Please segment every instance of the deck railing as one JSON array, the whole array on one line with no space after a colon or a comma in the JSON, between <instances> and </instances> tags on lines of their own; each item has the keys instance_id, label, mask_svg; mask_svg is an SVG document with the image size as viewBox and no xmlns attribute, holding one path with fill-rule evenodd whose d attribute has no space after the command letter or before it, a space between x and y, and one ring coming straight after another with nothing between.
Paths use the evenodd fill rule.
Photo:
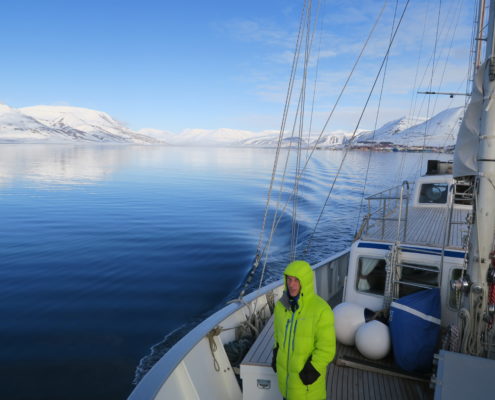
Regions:
<instances>
[{"instance_id":1,"label":"deck railing","mask_svg":"<svg viewBox=\"0 0 495 400\"><path fill-rule=\"evenodd\" d=\"M397 239L398 241L402 230L402 241L405 241L407 237L407 223L409 207L409 199L412 192L412 186L406 180L403 183L370 196L366 198L368 205L368 210L365 216L361 227L356 237L359 238L367 233L369 229L379 227L382 233L382 239L384 236L387 223L392 222L397 222Z\"/></svg>"}]
</instances>

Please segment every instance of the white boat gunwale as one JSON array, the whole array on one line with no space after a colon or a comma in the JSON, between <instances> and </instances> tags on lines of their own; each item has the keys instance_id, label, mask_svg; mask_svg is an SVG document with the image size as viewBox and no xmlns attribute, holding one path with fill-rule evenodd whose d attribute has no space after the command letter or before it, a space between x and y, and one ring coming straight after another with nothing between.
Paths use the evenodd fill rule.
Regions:
<instances>
[{"instance_id":1,"label":"white boat gunwale","mask_svg":"<svg viewBox=\"0 0 495 400\"><path fill-rule=\"evenodd\" d=\"M208 334L211 330L218 326L236 313L244 309L249 310L249 305L261 297L277 290L283 291L283 280L279 279L245 296L243 302L236 302L228 304L195 327L174 345L157 362L143 377L127 399L132 400L147 399L156 398L160 390L185 358L189 354L193 351ZM330 266L333 262L338 260L350 253L350 247L332 255L312 267L316 275L318 270L327 265ZM318 284L317 289L322 284L323 280L317 280ZM335 281L333 286L337 287Z\"/></svg>"}]
</instances>

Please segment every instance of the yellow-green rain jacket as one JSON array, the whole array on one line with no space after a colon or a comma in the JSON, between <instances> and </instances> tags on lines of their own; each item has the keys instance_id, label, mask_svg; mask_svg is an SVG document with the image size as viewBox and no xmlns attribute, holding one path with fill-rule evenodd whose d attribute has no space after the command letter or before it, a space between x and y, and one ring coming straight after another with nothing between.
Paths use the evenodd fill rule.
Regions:
<instances>
[{"instance_id":1,"label":"yellow-green rain jacket","mask_svg":"<svg viewBox=\"0 0 495 400\"><path fill-rule=\"evenodd\" d=\"M306 261L294 261L287 266L284 273L284 281L287 276L293 276L299 279L301 286L297 309L293 312L290 306L287 287L282 297L275 305L274 318L274 356L280 392L286 400L321 400L326 399L326 368L335 356L336 344L333 313L329 305L315 293L314 284L314 272Z\"/></svg>"}]
</instances>

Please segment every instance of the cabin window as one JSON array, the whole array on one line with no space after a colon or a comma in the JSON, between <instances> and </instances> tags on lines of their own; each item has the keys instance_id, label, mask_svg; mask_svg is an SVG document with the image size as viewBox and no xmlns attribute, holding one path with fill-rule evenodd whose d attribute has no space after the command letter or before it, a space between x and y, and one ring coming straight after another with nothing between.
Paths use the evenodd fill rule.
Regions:
<instances>
[{"instance_id":1,"label":"cabin window","mask_svg":"<svg viewBox=\"0 0 495 400\"><path fill-rule=\"evenodd\" d=\"M408 263L403 263L400 268L398 280L399 282L399 298L425 289L437 287L439 286L438 281L438 267Z\"/></svg>"},{"instance_id":2,"label":"cabin window","mask_svg":"<svg viewBox=\"0 0 495 400\"><path fill-rule=\"evenodd\" d=\"M366 257L360 257L358 263L358 273L356 283L356 289L361 292L383 295L385 284L386 271L385 269L386 263L385 259L372 258Z\"/></svg>"},{"instance_id":3,"label":"cabin window","mask_svg":"<svg viewBox=\"0 0 495 400\"><path fill-rule=\"evenodd\" d=\"M419 203L428 204L444 204L447 202L448 188L448 183L424 183L421 187L419 199Z\"/></svg>"}]
</instances>

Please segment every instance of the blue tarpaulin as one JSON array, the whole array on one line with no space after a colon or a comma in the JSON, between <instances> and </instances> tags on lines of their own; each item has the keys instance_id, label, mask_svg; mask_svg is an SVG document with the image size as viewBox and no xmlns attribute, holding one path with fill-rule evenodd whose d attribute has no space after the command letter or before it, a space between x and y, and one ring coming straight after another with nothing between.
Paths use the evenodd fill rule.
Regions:
<instances>
[{"instance_id":1,"label":"blue tarpaulin","mask_svg":"<svg viewBox=\"0 0 495 400\"><path fill-rule=\"evenodd\" d=\"M405 370L418 372L431 370L433 356L437 349L438 340L440 332L440 319L441 311L440 292L438 288L425 290L403 297L391 303L389 327L390 329L395 363Z\"/></svg>"}]
</instances>

